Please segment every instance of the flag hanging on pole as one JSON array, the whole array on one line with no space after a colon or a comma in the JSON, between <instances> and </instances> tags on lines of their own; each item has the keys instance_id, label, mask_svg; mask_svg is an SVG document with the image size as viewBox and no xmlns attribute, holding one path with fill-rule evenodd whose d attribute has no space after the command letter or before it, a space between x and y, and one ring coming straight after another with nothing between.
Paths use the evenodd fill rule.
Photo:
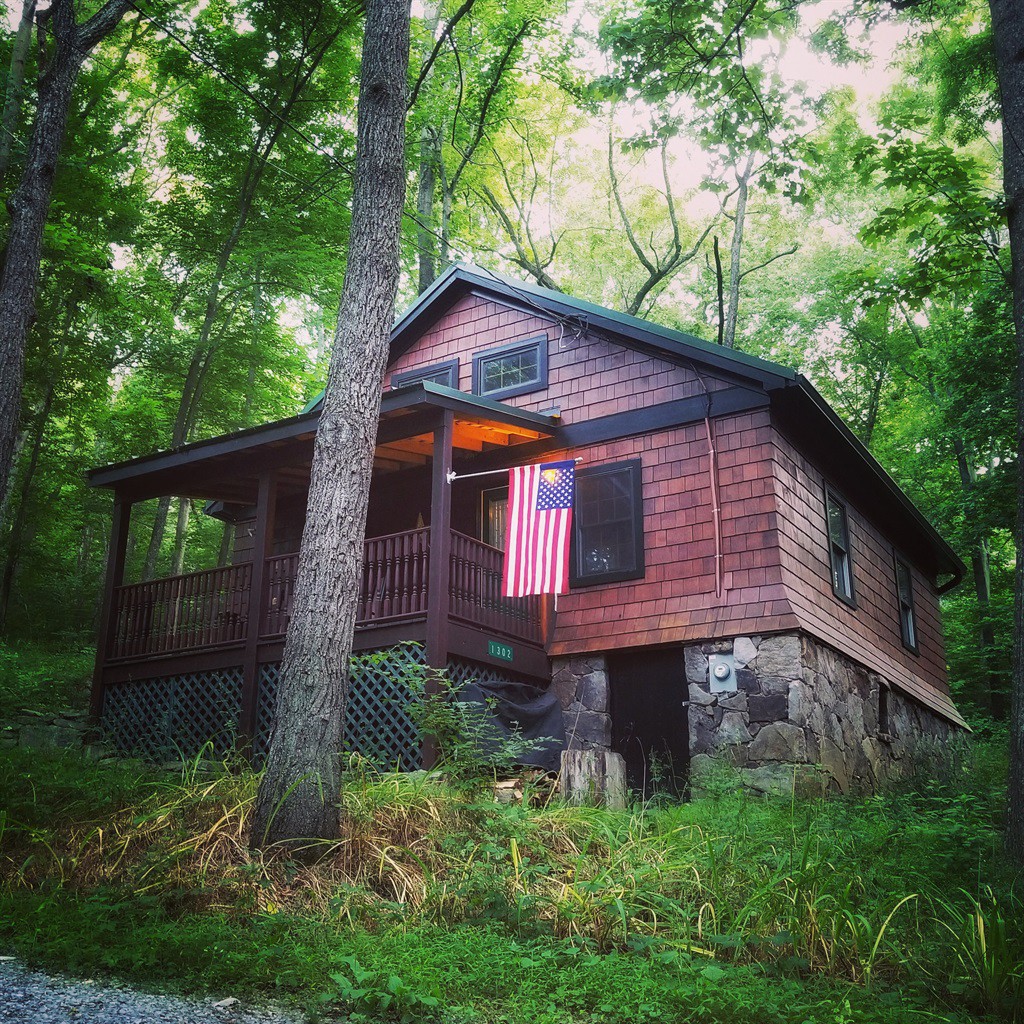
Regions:
<instances>
[{"instance_id":1,"label":"flag hanging on pole","mask_svg":"<svg viewBox=\"0 0 1024 1024\"><path fill-rule=\"evenodd\" d=\"M533 594L567 592L572 509L574 490L574 460L515 467L509 472L509 495L503 585L503 595L510 597L520 597Z\"/></svg>"}]
</instances>

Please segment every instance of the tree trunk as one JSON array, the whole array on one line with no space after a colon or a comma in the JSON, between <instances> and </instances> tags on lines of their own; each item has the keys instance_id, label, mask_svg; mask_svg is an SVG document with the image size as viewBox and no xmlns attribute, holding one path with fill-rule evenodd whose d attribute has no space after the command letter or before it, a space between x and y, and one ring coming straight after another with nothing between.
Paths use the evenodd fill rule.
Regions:
<instances>
[{"instance_id":1,"label":"tree trunk","mask_svg":"<svg viewBox=\"0 0 1024 1024\"><path fill-rule=\"evenodd\" d=\"M178 497L178 509L175 533L175 546L172 559L171 576L181 575L183 571L184 559L186 545L187 529L191 508L191 500L185 497Z\"/></svg>"},{"instance_id":2,"label":"tree trunk","mask_svg":"<svg viewBox=\"0 0 1024 1024\"><path fill-rule=\"evenodd\" d=\"M27 338L35 316L35 301L39 275L43 234L51 199L53 185L66 128L73 89L82 64L90 50L116 27L130 6L130 0L111 0L83 25L75 25L73 0L54 0L49 9L54 39L53 51L39 77L37 107L21 181L8 203L10 222L0 281L0 494L6 492L19 425Z\"/></svg>"},{"instance_id":3,"label":"tree trunk","mask_svg":"<svg viewBox=\"0 0 1024 1024\"><path fill-rule=\"evenodd\" d=\"M751 154L743 171L737 171L737 179L738 185L733 235L731 243L731 256L727 310L722 342L726 348L734 348L738 317L738 310L740 295L740 283L742 275L740 268L746 211L749 193L749 185L754 162Z\"/></svg>"},{"instance_id":4,"label":"tree trunk","mask_svg":"<svg viewBox=\"0 0 1024 1024\"><path fill-rule=\"evenodd\" d=\"M441 161L441 147L440 134L435 127L425 123L420 131L418 188L417 193L417 246L419 250L418 293L422 294L434 281L437 271L438 235L434 213L436 198L438 172ZM426 0L423 6L423 24L425 31L425 53L421 55L425 61L429 59L433 46L440 15L437 0Z\"/></svg>"},{"instance_id":5,"label":"tree trunk","mask_svg":"<svg viewBox=\"0 0 1024 1024\"><path fill-rule=\"evenodd\" d=\"M0 633L5 629L11 594L19 561L24 549L24 531L32 485L38 465L45 433L55 393L56 382L59 377L59 367L63 360L64 348L62 343L58 357L58 370L51 374L43 403L37 416L37 424L28 462L20 483L17 505L12 521L10 533L7 539L7 551L2 578L0 582Z\"/></svg>"},{"instance_id":6,"label":"tree trunk","mask_svg":"<svg viewBox=\"0 0 1024 1024\"><path fill-rule=\"evenodd\" d=\"M343 22L326 34L308 54L305 62L297 65L286 95L281 91L275 96L277 112L261 129L254 141L240 185L236 215L230 232L221 245L212 278L207 288L204 317L183 386L172 439L173 447L185 443L197 419L207 374L216 355L219 339L213 335L213 328L221 309L221 290L230 262L251 214L263 176L282 133L287 125L287 119L330 47L341 33ZM166 512L161 523L161 538L166 519Z\"/></svg>"},{"instance_id":7,"label":"tree trunk","mask_svg":"<svg viewBox=\"0 0 1024 1024\"><path fill-rule=\"evenodd\" d=\"M1007 205L1012 267L1013 303L1017 347L1018 453L1024 453L1024 10L1018 0L989 0L993 27L993 39L1001 98L1003 125L1004 188ZM1018 473L1018 495L1015 540L1017 553L1010 732L1010 756L1006 840L1007 849L1017 861L1024 861L1024 473Z\"/></svg>"},{"instance_id":8,"label":"tree trunk","mask_svg":"<svg viewBox=\"0 0 1024 1024\"><path fill-rule=\"evenodd\" d=\"M10 165L11 145L17 129L24 93L24 79L25 65L31 40L32 26L36 0L25 0L13 47L3 113L0 119L0 187Z\"/></svg>"},{"instance_id":9,"label":"tree trunk","mask_svg":"<svg viewBox=\"0 0 1024 1024\"><path fill-rule=\"evenodd\" d=\"M230 564L232 555L234 536L234 525L224 521L218 556L218 566L223 567Z\"/></svg>"},{"instance_id":10,"label":"tree trunk","mask_svg":"<svg viewBox=\"0 0 1024 1024\"><path fill-rule=\"evenodd\" d=\"M159 556L166 530L171 500L171 496L162 496L158 499L156 511L141 575L141 581L151 580L155 577Z\"/></svg>"},{"instance_id":11,"label":"tree trunk","mask_svg":"<svg viewBox=\"0 0 1024 1024\"><path fill-rule=\"evenodd\" d=\"M996 665L995 648L995 634L991 616L991 590L990 553L988 539L983 533L977 532L972 539L970 559L977 606L978 651L985 671L989 708L993 718L1004 721L1007 713L1005 685ZM963 493L967 497L976 488L976 474L963 439L957 436L952 439Z\"/></svg>"},{"instance_id":12,"label":"tree trunk","mask_svg":"<svg viewBox=\"0 0 1024 1024\"><path fill-rule=\"evenodd\" d=\"M409 0L368 0L358 109L357 150L349 254L324 403L316 436L307 511L292 610L281 673L276 720L265 771L257 796L251 842L256 848L273 841L293 845L300 840L337 839L340 821L340 755L373 454L399 271L399 236L405 189L404 134L409 43Z\"/></svg>"},{"instance_id":13,"label":"tree trunk","mask_svg":"<svg viewBox=\"0 0 1024 1024\"><path fill-rule=\"evenodd\" d=\"M435 280L437 239L434 227L434 207L437 182L437 168L440 158L440 147L437 137L430 126L425 125L421 130L419 149L419 178L417 200L417 245L419 249L419 266L418 291L421 295Z\"/></svg>"}]
</instances>

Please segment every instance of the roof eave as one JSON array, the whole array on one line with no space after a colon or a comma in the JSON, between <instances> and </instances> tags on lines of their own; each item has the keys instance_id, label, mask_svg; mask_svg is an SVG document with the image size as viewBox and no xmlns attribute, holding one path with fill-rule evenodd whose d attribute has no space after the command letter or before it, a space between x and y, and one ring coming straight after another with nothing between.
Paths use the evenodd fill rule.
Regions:
<instances>
[{"instance_id":1,"label":"roof eave","mask_svg":"<svg viewBox=\"0 0 1024 1024\"><path fill-rule=\"evenodd\" d=\"M838 432L882 488L896 500L930 541L946 571L952 574L953 578L943 583L940 589L944 594L964 580L968 568L954 550L903 491L865 446L818 392L805 376L798 374L792 385L810 400L817 411L825 418L832 429Z\"/></svg>"}]
</instances>

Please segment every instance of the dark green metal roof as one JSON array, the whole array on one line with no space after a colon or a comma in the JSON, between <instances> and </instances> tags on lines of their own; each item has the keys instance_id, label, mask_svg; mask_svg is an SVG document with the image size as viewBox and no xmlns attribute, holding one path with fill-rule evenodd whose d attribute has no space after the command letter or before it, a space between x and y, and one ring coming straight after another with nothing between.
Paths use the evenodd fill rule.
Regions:
<instances>
[{"instance_id":1,"label":"dark green metal roof","mask_svg":"<svg viewBox=\"0 0 1024 1024\"><path fill-rule=\"evenodd\" d=\"M674 330L561 293L474 266L458 263L449 267L397 320L392 330L390 358L392 362L411 347L433 321L437 319L461 297L471 292L487 293L506 302L532 309L540 315L594 332L612 335L617 342L677 361L701 363L729 377L770 387L797 381L798 374L787 367L741 352L725 348L680 331ZM323 396L322 392L305 405L303 413L311 412L319 406Z\"/></svg>"}]
</instances>

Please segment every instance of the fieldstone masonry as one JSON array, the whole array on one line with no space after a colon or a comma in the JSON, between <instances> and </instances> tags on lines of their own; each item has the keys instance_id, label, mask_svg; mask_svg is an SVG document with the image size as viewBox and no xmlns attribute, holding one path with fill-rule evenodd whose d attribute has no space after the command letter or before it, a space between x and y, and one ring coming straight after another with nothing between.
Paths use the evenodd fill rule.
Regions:
<instances>
[{"instance_id":1,"label":"fieldstone masonry","mask_svg":"<svg viewBox=\"0 0 1024 1024\"><path fill-rule=\"evenodd\" d=\"M0 723L0 750L18 747L38 749L43 748L73 748L84 747L89 754L102 756L111 752L107 748L88 742L95 731L89 727L86 712L69 710L54 713L25 710Z\"/></svg>"},{"instance_id":2,"label":"fieldstone masonry","mask_svg":"<svg viewBox=\"0 0 1024 1024\"><path fill-rule=\"evenodd\" d=\"M756 792L807 795L875 792L915 774L948 768L964 733L959 728L888 685L881 676L802 634L745 636L684 647L689 697L688 711L691 776L698 787L702 776L722 760L738 769L745 785ZM608 673L601 653L553 659L553 684L562 706L569 748L608 750L611 740ZM735 668L736 692L710 693L708 657L712 654L732 654ZM887 723L878 720L881 702L886 705Z\"/></svg>"},{"instance_id":3,"label":"fieldstone masonry","mask_svg":"<svg viewBox=\"0 0 1024 1024\"><path fill-rule=\"evenodd\" d=\"M874 792L911 775L947 764L961 730L888 685L881 676L803 635L745 636L686 647L685 660L688 684L691 770L696 782L719 759L738 767L745 785L758 792L811 794ZM708 654L732 653L736 667L736 693L711 694L708 679ZM881 701L886 703L888 724L878 721Z\"/></svg>"},{"instance_id":4,"label":"fieldstone masonry","mask_svg":"<svg viewBox=\"0 0 1024 1024\"><path fill-rule=\"evenodd\" d=\"M569 749L600 750L611 749L611 724L609 710L609 687L606 663L602 653L583 656L553 658L552 684L562 707L567 743Z\"/></svg>"}]
</instances>

